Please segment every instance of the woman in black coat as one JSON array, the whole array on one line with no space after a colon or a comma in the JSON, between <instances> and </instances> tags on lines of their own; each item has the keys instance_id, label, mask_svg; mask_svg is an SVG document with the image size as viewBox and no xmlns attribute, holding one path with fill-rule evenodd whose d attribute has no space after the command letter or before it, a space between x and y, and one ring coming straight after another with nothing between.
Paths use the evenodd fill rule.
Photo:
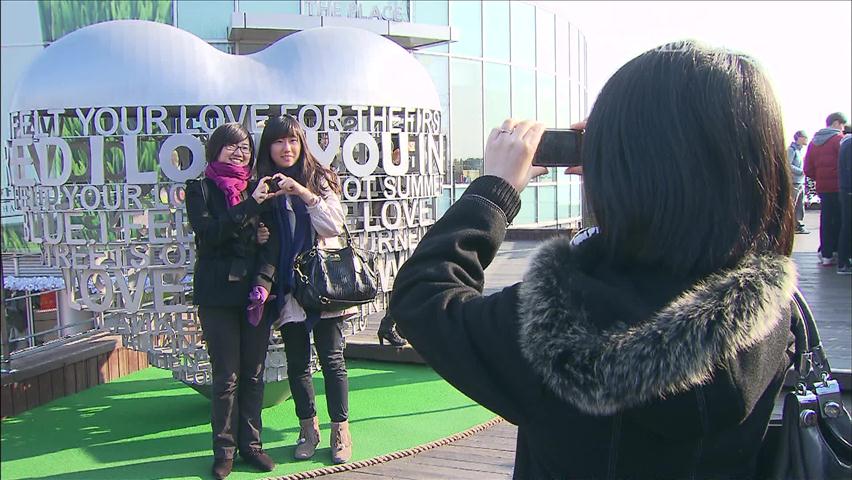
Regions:
<instances>
[{"instance_id":1,"label":"woman in black coat","mask_svg":"<svg viewBox=\"0 0 852 480\"><path fill-rule=\"evenodd\" d=\"M271 471L275 464L263 450L261 440L261 412L264 388L263 371L270 331L268 324L252 322L247 314L249 295L256 269L257 242L256 237L262 205L271 196L266 181L251 182L254 154L253 140L246 129L238 123L228 123L217 128L210 136L206 146L207 169L202 180L187 182L186 199L188 218L195 234L196 258L193 280L193 303L198 306L198 313L211 363L213 380L211 401L214 461L212 472L215 478L225 478L231 471L234 455L238 449L241 457L262 471Z\"/></svg>"},{"instance_id":2,"label":"woman in black coat","mask_svg":"<svg viewBox=\"0 0 852 480\"><path fill-rule=\"evenodd\" d=\"M484 173L431 229L396 277L390 309L404 335L435 370L467 395L518 426L515 479L749 478L787 367L792 295L798 279L791 258L794 221L780 110L765 76L750 57L684 42L648 51L624 65L603 87L590 116L583 146L585 189L599 227L571 241L561 238L545 243L535 255L523 282L483 297L484 270L493 259L520 206L519 195L531 177L545 171L530 164L543 130L542 124L509 120L489 135Z\"/></svg>"}]
</instances>

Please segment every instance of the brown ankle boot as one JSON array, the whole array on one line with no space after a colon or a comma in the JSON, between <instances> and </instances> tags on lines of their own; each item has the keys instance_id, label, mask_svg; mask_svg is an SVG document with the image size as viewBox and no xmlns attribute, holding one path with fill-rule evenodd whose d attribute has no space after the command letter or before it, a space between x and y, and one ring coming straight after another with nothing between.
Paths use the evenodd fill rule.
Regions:
<instances>
[{"instance_id":1,"label":"brown ankle boot","mask_svg":"<svg viewBox=\"0 0 852 480\"><path fill-rule=\"evenodd\" d=\"M294 455L295 459L300 460L310 459L314 454L317 446L320 440L319 424L316 416L308 419L300 420L300 431Z\"/></svg>"},{"instance_id":2,"label":"brown ankle boot","mask_svg":"<svg viewBox=\"0 0 852 480\"><path fill-rule=\"evenodd\" d=\"M348 421L338 423L334 422L331 423L331 447L333 463L340 464L348 462L351 457L352 451L352 443Z\"/></svg>"}]
</instances>

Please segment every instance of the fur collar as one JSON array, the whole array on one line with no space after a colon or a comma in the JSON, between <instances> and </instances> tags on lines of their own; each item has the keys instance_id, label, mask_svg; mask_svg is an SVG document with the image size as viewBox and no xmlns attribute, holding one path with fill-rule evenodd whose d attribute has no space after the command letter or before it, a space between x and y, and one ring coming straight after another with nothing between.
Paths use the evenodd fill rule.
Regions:
<instances>
[{"instance_id":1,"label":"fur collar","mask_svg":"<svg viewBox=\"0 0 852 480\"><path fill-rule=\"evenodd\" d=\"M556 395L589 415L607 415L707 383L712 377L716 366L762 340L788 315L791 300L797 284L797 274L793 261L788 257L776 255L747 256L734 268L708 276L682 293L648 319L634 318L615 319L614 327L601 331L583 306L584 296L574 283L589 275L581 271L581 265L589 263L588 255L583 256L584 248L572 247L567 239L556 239L547 243L536 253L520 291L520 343L523 354Z\"/></svg>"}]
</instances>

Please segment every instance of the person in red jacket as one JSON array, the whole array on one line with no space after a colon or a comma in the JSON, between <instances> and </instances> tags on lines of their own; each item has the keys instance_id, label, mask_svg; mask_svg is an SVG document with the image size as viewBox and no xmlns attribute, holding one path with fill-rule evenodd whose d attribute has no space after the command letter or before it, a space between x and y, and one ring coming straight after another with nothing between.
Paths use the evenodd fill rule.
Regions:
<instances>
[{"instance_id":1,"label":"person in red jacket","mask_svg":"<svg viewBox=\"0 0 852 480\"><path fill-rule=\"evenodd\" d=\"M840 211L838 193L839 188L838 179L838 162L840 142L843 136L842 132L847 119L842 113L836 112L829 115L826 120L826 127L818 131L809 145L805 158L805 175L815 180L816 190L820 198L820 265L829 266L836 264L836 253L840 231Z\"/></svg>"}]
</instances>

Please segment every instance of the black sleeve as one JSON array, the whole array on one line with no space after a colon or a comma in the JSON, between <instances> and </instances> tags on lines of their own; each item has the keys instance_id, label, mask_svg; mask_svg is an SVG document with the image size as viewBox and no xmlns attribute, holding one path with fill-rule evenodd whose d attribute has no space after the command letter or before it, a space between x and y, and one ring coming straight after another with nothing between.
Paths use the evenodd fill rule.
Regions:
<instances>
[{"instance_id":1,"label":"black sleeve","mask_svg":"<svg viewBox=\"0 0 852 480\"><path fill-rule=\"evenodd\" d=\"M260 206L250 194L246 200L225 210L225 214L215 219L210 213L209 207L204 198L201 185L205 180L201 180L187 182L186 195L186 204L188 219L196 236L201 242L213 245L220 245L226 242L234 240L239 229L247 225L253 216L259 214Z\"/></svg>"},{"instance_id":2,"label":"black sleeve","mask_svg":"<svg viewBox=\"0 0 852 480\"><path fill-rule=\"evenodd\" d=\"M274 217L273 206L263 209L261 216L261 220L265 225L269 231L270 235L266 243L260 246L258 250L257 265L257 274L255 278L254 285L261 286L265 288L268 292L272 293L272 286L275 281L275 277L280 250L280 244L278 228Z\"/></svg>"},{"instance_id":3,"label":"black sleeve","mask_svg":"<svg viewBox=\"0 0 852 480\"><path fill-rule=\"evenodd\" d=\"M542 392L540 385L521 353L519 341L518 296L519 284L488 296L481 296L484 285L484 269L490 264L503 240L508 224L520 208L519 194L509 184L496 177L486 176L475 180L463 195L427 233L411 257L398 272L390 302L390 309L401 330L423 358L446 380L474 400L515 424L523 423Z\"/></svg>"}]
</instances>

